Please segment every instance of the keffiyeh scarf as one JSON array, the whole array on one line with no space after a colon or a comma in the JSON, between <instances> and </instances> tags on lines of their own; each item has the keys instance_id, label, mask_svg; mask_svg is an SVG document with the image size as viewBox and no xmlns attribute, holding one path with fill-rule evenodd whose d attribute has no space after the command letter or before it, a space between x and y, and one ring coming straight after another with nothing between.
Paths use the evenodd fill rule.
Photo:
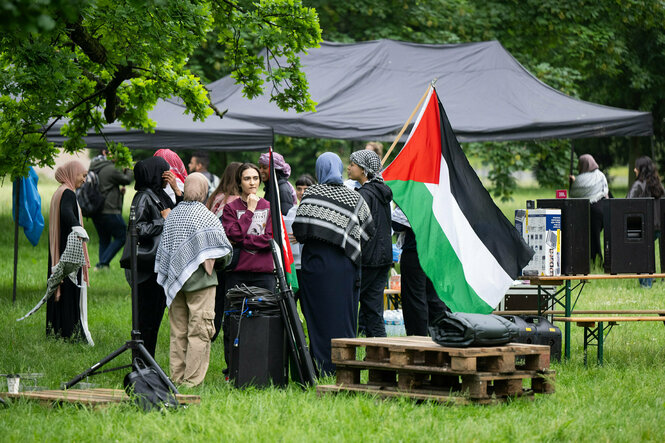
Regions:
<instances>
[{"instance_id":1,"label":"keffiyeh scarf","mask_svg":"<svg viewBox=\"0 0 665 443\"><path fill-rule=\"evenodd\" d=\"M572 185L570 192L571 197L576 198L587 198L591 204L595 203L608 195L609 189L605 176L598 168L590 172L585 172L578 175Z\"/></svg>"},{"instance_id":2,"label":"keffiyeh scarf","mask_svg":"<svg viewBox=\"0 0 665 443\"><path fill-rule=\"evenodd\" d=\"M154 270L157 274L157 281L164 288L168 307L182 287L203 262L209 259L216 259L222 257L229 259L232 249L219 219L200 202L192 201L182 201L169 214L165 222L160 243L157 251Z\"/></svg>"},{"instance_id":3,"label":"keffiyeh scarf","mask_svg":"<svg viewBox=\"0 0 665 443\"><path fill-rule=\"evenodd\" d=\"M360 150L352 153L350 157L350 161L356 164L364 170L366 175L369 180L375 180L383 182L383 179L381 175L381 162L379 156L374 151L366 150Z\"/></svg>"},{"instance_id":4,"label":"keffiyeh scarf","mask_svg":"<svg viewBox=\"0 0 665 443\"><path fill-rule=\"evenodd\" d=\"M361 242L369 238L367 231L371 230L372 219L370 211L364 199L356 192L349 189L341 184L317 184L307 188L297 212L293 225L293 232L300 243L306 243L308 239L320 240L341 247L349 258L357 265L361 265Z\"/></svg>"}]
</instances>

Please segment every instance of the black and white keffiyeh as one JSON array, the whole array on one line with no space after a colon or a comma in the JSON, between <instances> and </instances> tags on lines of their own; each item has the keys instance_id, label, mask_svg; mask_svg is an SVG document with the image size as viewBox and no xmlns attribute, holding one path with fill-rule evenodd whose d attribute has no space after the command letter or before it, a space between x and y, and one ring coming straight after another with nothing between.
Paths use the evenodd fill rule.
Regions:
<instances>
[{"instance_id":1,"label":"black and white keffiyeh","mask_svg":"<svg viewBox=\"0 0 665 443\"><path fill-rule=\"evenodd\" d=\"M87 286L84 281L79 282L77 276L79 270L86 262L82 244L90 239L84 227L74 226L71 233L67 236L67 242L64 250L58 262L51 270L51 274L48 279L46 292L43 298L26 314L16 321L21 321L27 318L41 308L56 291L65 278L69 278L74 284L80 288L79 305L81 324L86 341L92 346L95 346L88 328L87 317Z\"/></svg>"},{"instance_id":2,"label":"black and white keffiyeh","mask_svg":"<svg viewBox=\"0 0 665 443\"><path fill-rule=\"evenodd\" d=\"M177 293L197 269L205 260L225 257L229 260L232 249L219 219L200 202L194 201L182 201L169 214L165 222L159 246L157 251L154 270L157 274L157 282L164 288L168 307Z\"/></svg>"},{"instance_id":3,"label":"black and white keffiyeh","mask_svg":"<svg viewBox=\"0 0 665 443\"><path fill-rule=\"evenodd\" d=\"M369 180L375 180L383 182L383 179L381 173L381 160L376 152L369 150L361 150L353 152L350 156L350 161L356 164L364 170L366 175Z\"/></svg>"},{"instance_id":4,"label":"black and white keffiyeh","mask_svg":"<svg viewBox=\"0 0 665 443\"><path fill-rule=\"evenodd\" d=\"M293 231L299 243L306 244L308 239L315 239L327 242L342 248L347 256L358 266L361 262L361 241L365 241L373 234L374 228L370 211L364 199L356 192L349 189L341 184L317 184L307 188L296 213L293 225Z\"/></svg>"}]
</instances>

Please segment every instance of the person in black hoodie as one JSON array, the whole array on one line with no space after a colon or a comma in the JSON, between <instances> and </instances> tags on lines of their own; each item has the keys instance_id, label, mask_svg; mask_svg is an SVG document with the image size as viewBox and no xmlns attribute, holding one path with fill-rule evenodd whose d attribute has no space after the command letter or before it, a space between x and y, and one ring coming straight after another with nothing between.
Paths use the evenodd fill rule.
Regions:
<instances>
[{"instance_id":1,"label":"person in black hoodie","mask_svg":"<svg viewBox=\"0 0 665 443\"><path fill-rule=\"evenodd\" d=\"M358 191L369 206L375 229L375 233L362 247L362 261L359 316L361 324L367 337L386 337L383 316L383 293L392 261L391 222L390 203L392 199L392 191L384 182L380 173L381 167L380 158L375 152L368 150L361 150L352 153L347 171L350 179L358 181L361 185Z\"/></svg>"}]
</instances>

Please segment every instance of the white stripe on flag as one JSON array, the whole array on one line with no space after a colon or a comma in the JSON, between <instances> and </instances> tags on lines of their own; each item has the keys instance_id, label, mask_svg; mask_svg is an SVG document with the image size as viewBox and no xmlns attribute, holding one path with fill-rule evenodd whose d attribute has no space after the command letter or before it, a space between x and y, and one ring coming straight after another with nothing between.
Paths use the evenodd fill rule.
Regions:
<instances>
[{"instance_id":1,"label":"white stripe on flag","mask_svg":"<svg viewBox=\"0 0 665 443\"><path fill-rule=\"evenodd\" d=\"M442 155L441 162L439 185L431 184L425 184L433 197L433 205L432 209L435 217L449 241L462 265L466 281L485 302L492 307L496 307L499 303L514 280L508 275L472 228L451 192L448 166Z\"/></svg>"}]
</instances>

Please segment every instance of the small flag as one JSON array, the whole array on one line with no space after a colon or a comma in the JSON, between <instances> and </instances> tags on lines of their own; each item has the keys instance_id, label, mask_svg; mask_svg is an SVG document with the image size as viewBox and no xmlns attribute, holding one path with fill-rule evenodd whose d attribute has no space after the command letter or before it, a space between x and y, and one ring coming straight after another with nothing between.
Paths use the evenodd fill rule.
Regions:
<instances>
[{"instance_id":1,"label":"small flag","mask_svg":"<svg viewBox=\"0 0 665 443\"><path fill-rule=\"evenodd\" d=\"M399 154L383 173L384 179L393 191L393 197L407 217L416 237L418 254L421 266L432 282L440 298L455 312L489 313L497 306L514 280L529 261L533 254L514 227L497 207L468 162L455 136L434 88L431 88L407 142Z\"/></svg>"}]
</instances>

